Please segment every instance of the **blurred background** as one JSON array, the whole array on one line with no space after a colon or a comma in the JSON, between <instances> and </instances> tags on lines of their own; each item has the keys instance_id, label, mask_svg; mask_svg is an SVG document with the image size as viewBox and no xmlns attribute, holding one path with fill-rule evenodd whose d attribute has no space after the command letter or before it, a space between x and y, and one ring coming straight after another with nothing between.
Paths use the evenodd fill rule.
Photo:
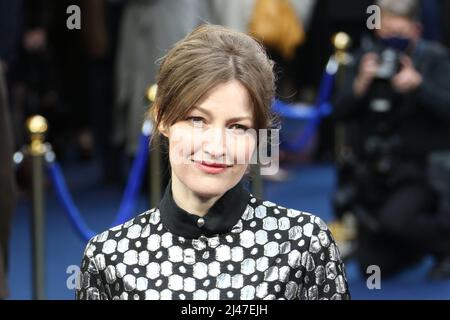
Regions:
<instances>
[{"instance_id":1,"label":"blurred background","mask_svg":"<svg viewBox=\"0 0 450 320\"><path fill-rule=\"evenodd\" d=\"M149 165L141 165L142 185L129 183L139 155L142 123L150 103L148 89L154 83L158 68L157 60L196 26L206 22L224 25L251 34L265 45L276 66L278 92L276 109L281 118L280 169L277 174L253 180L263 197L280 205L314 213L329 223L345 261L352 299L450 299L450 72L450 59L446 51L450 43L450 0L402 0L396 1L338 0L0 0L0 299L36 299L33 287L33 248L37 248L33 225L33 177L36 169L26 121L38 113L46 118L48 127L44 138L52 147L48 160L54 156L61 170L43 176L43 244L43 295L50 299L74 299L74 290L70 286L73 267L79 265L86 242L82 234L88 228L97 232L107 229L116 218L124 190L132 193L133 216L156 204L151 167L160 174L159 189L167 181L165 157L151 157ZM376 20L376 11L367 11L374 3L381 7L381 21ZM380 283L373 279L372 265L380 266ZM85 226L74 216L75 205L85 222ZM63 192L62 175L73 202Z\"/></svg>"}]
</instances>

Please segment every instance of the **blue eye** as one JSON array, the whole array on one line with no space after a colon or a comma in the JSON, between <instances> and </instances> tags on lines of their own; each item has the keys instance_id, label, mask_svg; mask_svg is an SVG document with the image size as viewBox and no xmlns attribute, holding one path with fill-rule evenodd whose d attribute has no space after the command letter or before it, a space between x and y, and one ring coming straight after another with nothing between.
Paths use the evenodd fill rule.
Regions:
<instances>
[{"instance_id":1,"label":"blue eye","mask_svg":"<svg viewBox=\"0 0 450 320\"><path fill-rule=\"evenodd\" d=\"M203 127L204 121L205 120L201 117L188 117L187 120L190 121L193 126L199 128Z\"/></svg>"},{"instance_id":2,"label":"blue eye","mask_svg":"<svg viewBox=\"0 0 450 320\"><path fill-rule=\"evenodd\" d=\"M249 128L246 126L239 124L233 124L231 127L232 130L234 130L234 132L239 133L245 133Z\"/></svg>"}]
</instances>

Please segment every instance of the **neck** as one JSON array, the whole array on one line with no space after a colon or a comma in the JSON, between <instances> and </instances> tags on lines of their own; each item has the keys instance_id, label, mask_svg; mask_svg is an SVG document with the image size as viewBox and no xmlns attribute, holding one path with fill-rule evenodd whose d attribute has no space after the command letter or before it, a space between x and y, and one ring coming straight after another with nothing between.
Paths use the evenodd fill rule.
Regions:
<instances>
[{"instance_id":1,"label":"neck","mask_svg":"<svg viewBox=\"0 0 450 320\"><path fill-rule=\"evenodd\" d=\"M214 204L222 195L211 197L204 197L199 195L195 193L184 185L174 174L172 178L172 183L171 187L173 199L178 206L184 210L192 214L202 217L206 215L208 211Z\"/></svg>"}]
</instances>

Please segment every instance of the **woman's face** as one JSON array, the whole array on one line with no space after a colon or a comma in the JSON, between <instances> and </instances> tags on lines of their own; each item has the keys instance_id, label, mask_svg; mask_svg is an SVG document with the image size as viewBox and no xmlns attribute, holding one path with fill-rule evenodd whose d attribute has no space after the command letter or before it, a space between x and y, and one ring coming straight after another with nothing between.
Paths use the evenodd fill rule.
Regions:
<instances>
[{"instance_id":1,"label":"woman's face","mask_svg":"<svg viewBox=\"0 0 450 320\"><path fill-rule=\"evenodd\" d=\"M198 196L206 198L220 196L233 187L241 180L247 168L256 146L256 134L254 129L254 120L247 89L239 82L234 80L214 87L197 105L193 107L185 118L169 127L167 131L160 131L169 138L169 155L172 171L172 180L176 183L180 183Z\"/></svg>"}]
</instances>

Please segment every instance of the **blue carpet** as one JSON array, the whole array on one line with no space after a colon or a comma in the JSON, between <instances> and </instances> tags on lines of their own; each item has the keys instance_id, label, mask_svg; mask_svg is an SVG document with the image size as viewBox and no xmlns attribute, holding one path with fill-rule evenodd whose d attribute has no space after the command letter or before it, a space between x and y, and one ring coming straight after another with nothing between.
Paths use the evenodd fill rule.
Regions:
<instances>
[{"instance_id":1,"label":"blue carpet","mask_svg":"<svg viewBox=\"0 0 450 320\"><path fill-rule=\"evenodd\" d=\"M74 294L73 290L68 289L66 283L69 276L66 271L69 266L79 264L85 244L75 232L50 187L47 191L46 206L46 294L49 299L73 299ZM265 198L286 207L290 207L313 213L330 222L333 217L329 199L334 187L335 176L333 166L309 166L293 169L288 182L265 182ZM384 280L381 273L381 289L368 290L366 284L367 275L361 275L354 261L349 261L346 265L352 299L450 299L450 281L436 282L428 282L425 276L432 263L432 259L425 259L422 263L393 278ZM114 218L121 199L122 189L113 187L103 187L98 184L98 169L95 165L71 166L65 165L64 172L75 202L91 228L98 231L106 230ZM14 219L10 250L10 268L9 279L12 299L31 299L31 277L30 206L29 200L24 195L19 202ZM136 214L147 209L147 194L141 194Z\"/></svg>"}]
</instances>

